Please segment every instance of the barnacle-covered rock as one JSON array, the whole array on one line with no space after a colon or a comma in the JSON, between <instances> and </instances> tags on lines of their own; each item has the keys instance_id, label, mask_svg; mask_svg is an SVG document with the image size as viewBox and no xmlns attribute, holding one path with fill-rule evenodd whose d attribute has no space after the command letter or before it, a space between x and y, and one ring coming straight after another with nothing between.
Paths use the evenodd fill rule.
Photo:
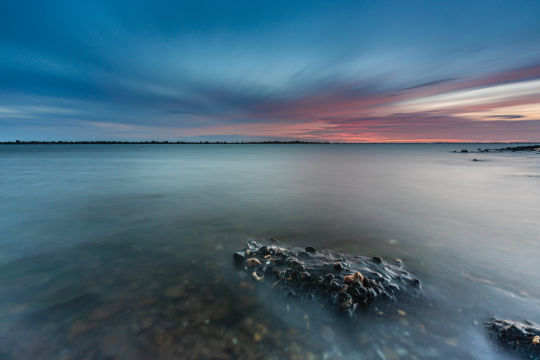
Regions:
<instances>
[{"instance_id":1,"label":"barnacle-covered rock","mask_svg":"<svg viewBox=\"0 0 540 360\"><path fill-rule=\"evenodd\" d=\"M491 318L486 324L489 334L501 344L508 349L511 349L521 354L525 358L533 360L540 360L540 327L534 323L528 322L520 322L495 318Z\"/></svg>"},{"instance_id":2,"label":"barnacle-covered rock","mask_svg":"<svg viewBox=\"0 0 540 360\"><path fill-rule=\"evenodd\" d=\"M420 292L420 281L414 276L402 268L402 264L396 265L389 263L378 257L368 257L344 254L330 250L320 250L313 247L300 248L294 247L286 247L272 240L263 242L255 241L249 241L244 249L233 255L236 264L251 275L254 280L262 280L287 295L301 299L318 301L325 307L351 314L361 306L366 307L374 301L379 299L396 300L402 296L417 296Z\"/></svg>"}]
</instances>

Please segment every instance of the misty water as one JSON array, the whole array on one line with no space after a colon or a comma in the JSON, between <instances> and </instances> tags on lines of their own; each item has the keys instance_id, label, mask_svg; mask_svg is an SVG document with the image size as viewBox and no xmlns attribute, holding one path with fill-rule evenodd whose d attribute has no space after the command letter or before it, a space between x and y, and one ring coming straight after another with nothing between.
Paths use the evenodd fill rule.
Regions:
<instances>
[{"instance_id":1,"label":"misty water","mask_svg":"<svg viewBox=\"0 0 540 360\"><path fill-rule=\"evenodd\" d=\"M540 155L536 153L510 153L460 154L451 150L506 146L430 144L422 145L281 145L0 145L0 359L255 359L512 359L512 354L498 351L486 334L484 323L492 315L518 320L540 321ZM323 309L280 296L235 269L231 255L250 239L271 237L291 245L328 248L354 254L403 260L405 268L422 280L423 297L411 302L375 305L349 320Z\"/></svg>"}]
</instances>

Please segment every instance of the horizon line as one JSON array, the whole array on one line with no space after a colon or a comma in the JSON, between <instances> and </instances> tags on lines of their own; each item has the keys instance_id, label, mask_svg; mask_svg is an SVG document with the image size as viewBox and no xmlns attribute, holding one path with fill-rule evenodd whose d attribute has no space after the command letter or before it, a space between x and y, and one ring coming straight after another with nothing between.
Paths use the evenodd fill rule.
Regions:
<instances>
[{"instance_id":1,"label":"horizon line","mask_svg":"<svg viewBox=\"0 0 540 360\"><path fill-rule=\"evenodd\" d=\"M143 145L168 145L212 144L216 145L223 144L237 145L248 144L325 144L329 145L336 144L533 144L540 143L540 141L456 141L392 141L370 142L341 142L319 141L308 141L302 140L280 141L275 140L257 141L187 141L179 140L175 141L165 140L46 140L14 140L10 141L0 141L0 145L108 145L134 145L138 144Z\"/></svg>"}]
</instances>

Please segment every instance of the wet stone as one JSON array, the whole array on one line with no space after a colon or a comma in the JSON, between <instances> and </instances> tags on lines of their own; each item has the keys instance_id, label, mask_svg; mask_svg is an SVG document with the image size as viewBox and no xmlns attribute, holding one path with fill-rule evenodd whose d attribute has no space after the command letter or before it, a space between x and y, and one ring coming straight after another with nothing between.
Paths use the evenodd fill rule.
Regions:
<instances>
[{"instance_id":1,"label":"wet stone","mask_svg":"<svg viewBox=\"0 0 540 360\"><path fill-rule=\"evenodd\" d=\"M315 253L317 252L315 248L310 246L306 247L305 246L305 251L309 253Z\"/></svg>"},{"instance_id":2,"label":"wet stone","mask_svg":"<svg viewBox=\"0 0 540 360\"><path fill-rule=\"evenodd\" d=\"M261 265L262 264L260 260L256 258L252 257L246 260L246 265L249 267L256 267Z\"/></svg>"},{"instance_id":3,"label":"wet stone","mask_svg":"<svg viewBox=\"0 0 540 360\"><path fill-rule=\"evenodd\" d=\"M335 262L333 265L333 266L336 271L340 271L343 270L343 266L341 262Z\"/></svg>"},{"instance_id":4,"label":"wet stone","mask_svg":"<svg viewBox=\"0 0 540 360\"><path fill-rule=\"evenodd\" d=\"M530 322L520 322L495 318L491 318L486 324L489 335L505 348L511 351L515 351L525 358L533 360L540 360L540 326Z\"/></svg>"},{"instance_id":5,"label":"wet stone","mask_svg":"<svg viewBox=\"0 0 540 360\"><path fill-rule=\"evenodd\" d=\"M234 260L237 265L241 265L246 259L246 256L244 252L237 252L233 254L233 256Z\"/></svg>"},{"instance_id":6,"label":"wet stone","mask_svg":"<svg viewBox=\"0 0 540 360\"><path fill-rule=\"evenodd\" d=\"M352 315L355 310L361 307L366 307L372 302L381 300L396 301L406 298L416 297L420 295L420 281L404 269L402 264L396 265L383 261L380 257L367 257L344 254L330 250L316 250L310 247L300 248L277 245L275 241L263 243L256 241L249 241L243 250L233 254L234 262L243 270L252 274L255 266L257 270L256 275L251 277L259 284L266 284L274 290L282 293L286 296L291 296L307 301L317 301L326 308Z\"/></svg>"},{"instance_id":7,"label":"wet stone","mask_svg":"<svg viewBox=\"0 0 540 360\"><path fill-rule=\"evenodd\" d=\"M332 290L342 289L341 288L341 286L339 282L335 279L334 279L330 281L329 285Z\"/></svg>"}]
</instances>

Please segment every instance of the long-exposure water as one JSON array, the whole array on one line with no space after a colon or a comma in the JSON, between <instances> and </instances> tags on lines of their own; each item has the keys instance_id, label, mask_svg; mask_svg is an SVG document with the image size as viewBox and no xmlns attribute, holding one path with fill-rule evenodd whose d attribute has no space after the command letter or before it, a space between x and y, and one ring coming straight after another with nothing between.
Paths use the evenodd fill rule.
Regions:
<instances>
[{"instance_id":1,"label":"long-exposure water","mask_svg":"<svg viewBox=\"0 0 540 360\"><path fill-rule=\"evenodd\" d=\"M350 359L508 359L513 355L498 350L487 337L484 323L491 315L540 322L540 156L536 153L455 153L451 150L502 147L507 145L396 144L344 145L332 144L210 145L0 145L0 359ZM258 285L235 269L231 255L249 239L274 237L287 244L333 249L348 253L403 260L406 269L422 280L423 297L411 303L399 303L386 308L374 306L350 321L308 304L298 304Z\"/></svg>"}]
</instances>

